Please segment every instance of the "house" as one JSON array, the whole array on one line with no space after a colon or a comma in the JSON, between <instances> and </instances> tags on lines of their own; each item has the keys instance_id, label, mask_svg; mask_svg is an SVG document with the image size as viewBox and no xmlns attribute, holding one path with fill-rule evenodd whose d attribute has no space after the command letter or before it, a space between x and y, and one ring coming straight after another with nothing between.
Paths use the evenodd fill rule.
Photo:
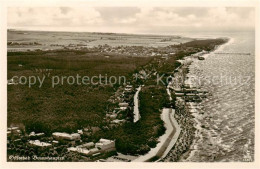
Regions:
<instances>
[{"instance_id":1,"label":"house","mask_svg":"<svg viewBox=\"0 0 260 169\"><path fill-rule=\"evenodd\" d=\"M77 130L78 134L82 135L83 134L83 130Z\"/></svg>"},{"instance_id":2,"label":"house","mask_svg":"<svg viewBox=\"0 0 260 169\"><path fill-rule=\"evenodd\" d=\"M19 127L12 127L8 128L8 130L9 132L7 133L11 133L9 135L13 134L16 135L20 135L21 133L21 129L20 131Z\"/></svg>"},{"instance_id":3,"label":"house","mask_svg":"<svg viewBox=\"0 0 260 169\"><path fill-rule=\"evenodd\" d=\"M31 132L29 135L29 137L41 137L45 135L44 133L39 133Z\"/></svg>"},{"instance_id":4,"label":"house","mask_svg":"<svg viewBox=\"0 0 260 169\"><path fill-rule=\"evenodd\" d=\"M95 146L94 142L90 142L77 146L80 148L87 148L87 149L91 148Z\"/></svg>"},{"instance_id":5,"label":"house","mask_svg":"<svg viewBox=\"0 0 260 169\"><path fill-rule=\"evenodd\" d=\"M11 85L12 85L16 84L14 80L15 79L11 79L7 81L9 82L6 84Z\"/></svg>"},{"instance_id":6,"label":"house","mask_svg":"<svg viewBox=\"0 0 260 169\"><path fill-rule=\"evenodd\" d=\"M88 149L76 147L70 147L66 149L70 152L71 151L72 152L76 152L81 154L84 155L88 156L90 152Z\"/></svg>"},{"instance_id":7,"label":"house","mask_svg":"<svg viewBox=\"0 0 260 169\"><path fill-rule=\"evenodd\" d=\"M119 106L122 107L128 107L130 105L128 103L122 102L124 103L119 103Z\"/></svg>"},{"instance_id":8,"label":"house","mask_svg":"<svg viewBox=\"0 0 260 169\"><path fill-rule=\"evenodd\" d=\"M86 128L88 127L84 128L83 129L83 134L89 136L93 133L91 131L90 128Z\"/></svg>"},{"instance_id":9,"label":"house","mask_svg":"<svg viewBox=\"0 0 260 169\"><path fill-rule=\"evenodd\" d=\"M51 142L55 145L58 145L59 143L59 141L54 140Z\"/></svg>"},{"instance_id":10,"label":"house","mask_svg":"<svg viewBox=\"0 0 260 169\"><path fill-rule=\"evenodd\" d=\"M133 86L131 85L127 85L125 88L126 93L127 92L131 92L133 88Z\"/></svg>"},{"instance_id":11,"label":"house","mask_svg":"<svg viewBox=\"0 0 260 169\"><path fill-rule=\"evenodd\" d=\"M100 149L101 152L115 151L115 141L106 139L100 139L99 142L98 141L95 145L96 148Z\"/></svg>"},{"instance_id":12,"label":"house","mask_svg":"<svg viewBox=\"0 0 260 169\"><path fill-rule=\"evenodd\" d=\"M120 120L118 119L113 120L111 123L118 124L125 122L125 120L124 119Z\"/></svg>"},{"instance_id":13,"label":"house","mask_svg":"<svg viewBox=\"0 0 260 169\"><path fill-rule=\"evenodd\" d=\"M57 140L58 141L69 143L73 144L74 145L76 141L79 141L81 139L80 134L76 133L71 134L58 132L56 132L52 134L53 138Z\"/></svg>"},{"instance_id":14,"label":"house","mask_svg":"<svg viewBox=\"0 0 260 169\"><path fill-rule=\"evenodd\" d=\"M120 110L126 110L128 108L126 107L120 107Z\"/></svg>"},{"instance_id":15,"label":"house","mask_svg":"<svg viewBox=\"0 0 260 169\"><path fill-rule=\"evenodd\" d=\"M134 86L130 85L127 85L126 88L132 88Z\"/></svg>"},{"instance_id":16,"label":"house","mask_svg":"<svg viewBox=\"0 0 260 169\"><path fill-rule=\"evenodd\" d=\"M66 149L69 151L76 152L78 152L78 148L74 147L70 147Z\"/></svg>"},{"instance_id":17,"label":"house","mask_svg":"<svg viewBox=\"0 0 260 169\"><path fill-rule=\"evenodd\" d=\"M30 144L34 146L41 147L49 147L52 145L50 143L42 142L38 140L30 140L29 143Z\"/></svg>"},{"instance_id":18,"label":"house","mask_svg":"<svg viewBox=\"0 0 260 169\"><path fill-rule=\"evenodd\" d=\"M81 154L86 156L90 155L90 151L88 149L76 147L72 147L68 148L68 151L77 152Z\"/></svg>"},{"instance_id":19,"label":"house","mask_svg":"<svg viewBox=\"0 0 260 169\"><path fill-rule=\"evenodd\" d=\"M96 154L94 153L99 153L101 151L97 148L91 148L93 149L89 149L89 155Z\"/></svg>"},{"instance_id":20,"label":"house","mask_svg":"<svg viewBox=\"0 0 260 169\"><path fill-rule=\"evenodd\" d=\"M125 88L125 92L131 92L132 90L132 88Z\"/></svg>"},{"instance_id":21,"label":"house","mask_svg":"<svg viewBox=\"0 0 260 169\"><path fill-rule=\"evenodd\" d=\"M107 117L111 119L116 119L117 115L118 114L113 113L111 114L106 114L106 118Z\"/></svg>"},{"instance_id":22,"label":"house","mask_svg":"<svg viewBox=\"0 0 260 169\"><path fill-rule=\"evenodd\" d=\"M11 127L7 129L10 131L20 130L19 129L19 127Z\"/></svg>"},{"instance_id":23,"label":"house","mask_svg":"<svg viewBox=\"0 0 260 169\"><path fill-rule=\"evenodd\" d=\"M70 147L66 150L79 153L86 156L90 156L97 153L100 153L100 150L97 148L88 149L79 147Z\"/></svg>"},{"instance_id":24,"label":"house","mask_svg":"<svg viewBox=\"0 0 260 169\"><path fill-rule=\"evenodd\" d=\"M119 103L120 110L126 110L128 108L129 104L124 102L123 103Z\"/></svg>"}]
</instances>

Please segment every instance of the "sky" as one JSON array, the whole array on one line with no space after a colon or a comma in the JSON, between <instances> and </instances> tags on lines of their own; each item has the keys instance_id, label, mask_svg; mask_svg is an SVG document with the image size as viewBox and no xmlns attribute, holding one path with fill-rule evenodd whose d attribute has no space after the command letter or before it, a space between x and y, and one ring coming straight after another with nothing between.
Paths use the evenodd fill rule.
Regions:
<instances>
[{"instance_id":1,"label":"sky","mask_svg":"<svg viewBox=\"0 0 260 169\"><path fill-rule=\"evenodd\" d=\"M7 28L12 29L40 30L57 31L73 31L96 32L136 33L163 34L167 34L178 31L252 31L255 27L255 13L254 8L246 7L223 7L219 8L207 7L86 7L82 7L19 7L8 7L7 24Z\"/></svg>"}]
</instances>

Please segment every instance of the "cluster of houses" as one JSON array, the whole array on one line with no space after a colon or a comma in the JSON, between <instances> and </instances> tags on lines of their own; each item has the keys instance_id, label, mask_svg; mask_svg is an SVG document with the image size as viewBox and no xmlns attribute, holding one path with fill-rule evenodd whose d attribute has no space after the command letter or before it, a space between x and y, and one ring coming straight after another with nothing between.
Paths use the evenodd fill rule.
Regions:
<instances>
[{"instance_id":1,"label":"cluster of houses","mask_svg":"<svg viewBox=\"0 0 260 169\"><path fill-rule=\"evenodd\" d=\"M117 46L113 47L106 44L105 45L101 45L95 46L90 49L97 51L98 51L102 53L113 54L124 54L124 55L133 57L138 56L161 56L165 58L167 58L175 53L175 51L173 48L169 47L157 47L159 48L154 47L150 47L146 46L147 47L141 46Z\"/></svg>"},{"instance_id":2,"label":"cluster of houses","mask_svg":"<svg viewBox=\"0 0 260 169\"><path fill-rule=\"evenodd\" d=\"M112 125L117 124L115 125L122 124L127 121L125 120L127 119L117 119L119 118L118 114L123 111L125 111L128 109L132 109L132 105L134 92L135 91L133 87L134 86L129 84L124 87L119 88L115 93L116 94L109 99L109 100L111 103L118 104L112 111L108 111L106 114L106 116L110 121Z\"/></svg>"},{"instance_id":3,"label":"cluster of houses","mask_svg":"<svg viewBox=\"0 0 260 169\"><path fill-rule=\"evenodd\" d=\"M11 46L26 46L31 45L29 46L34 46L43 45L37 42L15 42L11 41L6 43L8 44L6 45Z\"/></svg>"},{"instance_id":4,"label":"cluster of houses","mask_svg":"<svg viewBox=\"0 0 260 169\"><path fill-rule=\"evenodd\" d=\"M99 127L95 127L85 128L77 131L77 133L73 133L71 134L63 132L56 132L52 133L52 139L44 139L46 138L51 138L44 135L44 133L40 133L32 132L28 134L23 134L19 127L9 127L7 133L8 137L10 138L16 135L17 137L15 141L20 141L23 136L26 135L27 141L29 145L43 149L49 148L51 147L55 147L59 145L69 145L68 151L75 152L88 157L96 156L102 154L113 151L116 151L115 146L115 140L100 139L97 143L92 142L82 143L81 135L90 135L101 129ZM132 109L132 105L133 97L135 90L133 85L128 84L120 89L116 96L118 97L116 102L117 106L112 111L107 113L106 116L109 120L111 125L116 126L126 123L127 119L123 119L119 117L120 112L125 111L128 109ZM8 139L10 140L14 141L13 139Z\"/></svg>"},{"instance_id":5,"label":"cluster of houses","mask_svg":"<svg viewBox=\"0 0 260 169\"><path fill-rule=\"evenodd\" d=\"M29 50L44 51L49 51L57 49L62 49L83 50L87 49L88 51L106 53L105 57L109 59L109 55L114 54L121 54L127 56L133 57L142 56L142 57L147 56L158 56L167 59L175 54L175 49L170 46L164 47L134 46L122 46L124 45L118 46L110 46L106 44L104 45L93 46L89 46L86 44L81 43L77 44L41 44L37 42L8 42L7 45L12 46L40 46L44 46L42 47L29 49ZM10 48L8 51L20 51L27 50L27 49ZM88 40L87 43L92 41L94 40Z\"/></svg>"},{"instance_id":6,"label":"cluster of houses","mask_svg":"<svg viewBox=\"0 0 260 169\"><path fill-rule=\"evenodd\" d=\"M85 156L91 157L103 154L110 152L115 152L116 150L115 145L115 141L101 138L97 143L92 142L82 143L81 136L82 133L83 135L83 130L79 130L78 133L73 133L71 134L63 132L56 132L52 133L52 138L54 139L47 141L41 141L43 137L44 138L45 134L43 133L38 133L32 132L27 136L29 136L27 141L30 146L39 148L44 149L57 146L58 145L67 145L71 146L67 148L68 151L75 152ZM8 138L15 135L22 139L23 135L19 127L9 127L7 131ZM14 142L15 143L17 139L12 141Z\"/></svg>"},{"instance_id":7,"label":"cluster of houses","mask_svg":"<svg viewBox=\"0 0 260 169\"><path fill-rule=\"evenodd\" d=\"M69 147L68 150L69 151L80 153L81 155L88 156L97 156L101 154L101 153L105 153L113 151L116 151L115 145L115 141L113 140L104 139L100 139L97 143L90 142L74 147Z\"/></svg>"}]
</instances>

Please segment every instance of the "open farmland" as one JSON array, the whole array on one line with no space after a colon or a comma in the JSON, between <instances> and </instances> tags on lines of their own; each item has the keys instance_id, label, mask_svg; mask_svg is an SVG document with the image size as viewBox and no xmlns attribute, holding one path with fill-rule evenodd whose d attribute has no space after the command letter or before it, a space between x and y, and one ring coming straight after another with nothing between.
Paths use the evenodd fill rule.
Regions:
<instances>
[{"instance_id":1,"label":"open farmland","mask_svg":"<svg viewBox=\"0 0 260 169\"><path fill-rule=\"evenodd\" d=\"M31 31L19 31L9 30L7 34L8 38L8 51L20 51L42 49L40 50L62 49L66 47L68 48L85 47L92 47L100 45L104 45L107 44L113 47L116 46L133 46L156 47L164 47L170 45L188 42L192 40L191 38L176 36L146 35L123 34L107 33L100 33L78 32L53 32ZM29 43L37 43L35 44L29 45Z\"/></svg>"}]
</instances>

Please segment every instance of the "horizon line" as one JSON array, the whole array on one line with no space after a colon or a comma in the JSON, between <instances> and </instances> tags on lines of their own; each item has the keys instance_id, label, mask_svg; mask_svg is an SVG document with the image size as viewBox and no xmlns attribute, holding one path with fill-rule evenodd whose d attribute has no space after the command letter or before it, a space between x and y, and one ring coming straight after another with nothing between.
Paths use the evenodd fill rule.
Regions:
<instances>
[{"instance_id":1,"label":"horizon line","mask_svg":"<svg viewBox=\"0 0 260 169\"><path fill-rule=\"evenodd\" d=\"M99 32L93 31L85 31L79 30L81 31L73 30L67 30L69 31L63 30L43 30L37 29L15 28L7 28L7 31L25 31L42 32L55 32L72 33L95 33L112 34L117 34L134 35L145 35L162 36L177 36L186 37L177 33L194 32L255 32L255 28L254 30L229 30L223 31L217 30L219 31L214 31L210 30L208 31L200 30L202 31L195 30L177 31L176 32L176 34L172 33L161 34L149 33L137 33L117 32L113 32L97 31Z\"/></svg>"}]
</instances>

